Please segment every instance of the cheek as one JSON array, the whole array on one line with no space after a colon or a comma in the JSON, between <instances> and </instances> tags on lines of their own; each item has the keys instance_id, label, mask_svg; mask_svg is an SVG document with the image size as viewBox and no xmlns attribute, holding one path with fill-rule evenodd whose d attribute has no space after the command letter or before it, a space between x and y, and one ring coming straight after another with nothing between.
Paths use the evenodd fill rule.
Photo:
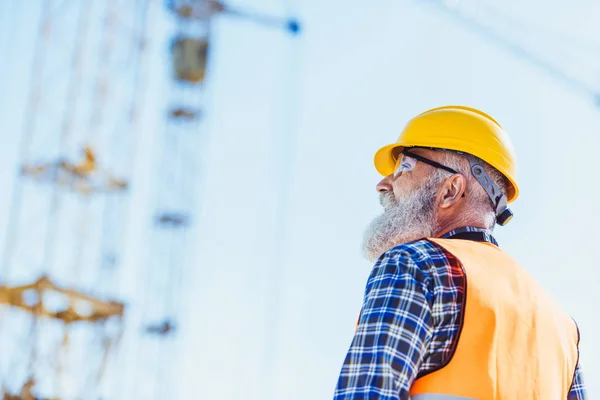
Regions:
<instances>
[{"instance_id":1,"label":"cheek","mask_svg":"<svg viewBox=\"0 0 600 400\"><path fill-rule=\"evenodd\" d=\"M406 196L407 193L411 193L414 189L413 185L411 184L411 180L406 176L401 176L392 183L392 188L394 193L395 199L398 200Z\"/></svg>"}]
</instances>

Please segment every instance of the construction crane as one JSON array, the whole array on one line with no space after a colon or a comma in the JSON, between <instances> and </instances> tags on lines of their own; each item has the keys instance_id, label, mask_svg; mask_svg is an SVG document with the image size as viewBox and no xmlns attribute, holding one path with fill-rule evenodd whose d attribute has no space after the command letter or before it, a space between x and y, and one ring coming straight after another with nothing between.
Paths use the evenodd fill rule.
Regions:
<instances>
[{"instance_id":1,"label":"construction crane","mask_svg":"<svg viewBox=\"0 0 600 400\"><path fill-rule=\"evenodd\" d=\"M168 94L164 98L164 122L160 131L152 176L154 186L152 226L146 245L148 257L136 279L137 295L125 296L120 278L123 269L124 247L134 153L139 144L140 115L144 115L145 71L152 67L147 61L148 31L157 2L149 0L40 0L36 2L12 3L9 9L22 19L12 24L13 30L0 35L0 45L7 46L23 35L25 27L37 25L31 68L27 82L27 104L20 132L20 144L0 268L0 374L0 393L4 399L59 399L174 398L174 368L179 342L178 333L183 319L180 294L191 245L191 231L197 222L192 212L201 197L196 194L207 135L202 125L206 102L204 87L211 50L211 23L219 14L247 19L297 35L301 25L294 19L276 17L240 10L214 0L170 0L163 7L173 23L172 35L168 39L170 73ZM11 77L0 76L0 85L4 86Z\"/></svg>"},{"instance_id":2,"label":"construction crane","mask_svg":"<svg viewBox=\"0 0 600 400\"><path fill-rule=\"evenodd\" d=\"M24 29L37 25L31 69L26 84L29 91L20 137L19 151L0 269L0 350L3 355L0 365L0 390L3 399L84 399L116 398L110 381L114 378L117 349L125 326L126 309L116 277L120 266L131 166L130 154L136 131L141 86L139 74L145 49L148 1L75 1L41 0L12 5L13 18L21 17L11 32L3 32L17 43L24 35ZM14 79L3 75L0 80Z\"/></svg>"},{"instance_id":3,"label":"construction crane","mask_svg":"<svg viewBox=\"0 0 600 400\"><path fill-rule=\"evenodd\" d=\"M169 41L170 57L170 78L164 106L166 118L156 147L154 179L155 185L153 227L149 233L142 289L142 326L140 330L144 335L138 344L136 364L146 366L138 369L133 386L144 391L136 394L146 399L177 398L176 369L182 350L177 331L185 316L181 314L185 308L181 298L182 286L186 279L192 240L192 231L196 222L193 213L202 199L204 193L197 193L203 177L203 161L206 155L207 133L202 123L206 107L205 84L208 78L207 67L212 49L211 36L213 18L224 15L247 19L266 26L284 30L295 36L300 30L300 24L295 19L269 16L235 9L222 2L211 0L169 0L164 4L172 22L172 35ZM131 391L128 396L134 396L137 392Z\"/></svg>"}]
</instances>

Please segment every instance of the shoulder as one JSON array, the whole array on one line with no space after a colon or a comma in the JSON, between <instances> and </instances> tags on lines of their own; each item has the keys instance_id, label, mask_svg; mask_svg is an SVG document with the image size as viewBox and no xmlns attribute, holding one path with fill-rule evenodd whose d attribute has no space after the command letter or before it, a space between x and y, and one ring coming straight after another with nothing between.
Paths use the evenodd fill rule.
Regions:
<instances>
[{"instance_id":1,"label":"shoulder","mask_svg":"<svg viewBox=\"0 0 600 400\"><path fill-rule=\"evenodd\" d=\"M415 268L421 270L427 270L436 267L440 267L447 264L453 256L435 243L426 239L421 239L415 241L404 243L391 248L381 255L375 265L386 266L396 265L401 268Z\"/></svg>"},{"instance_id":2,"label":"shoulder","mask_svg":"<svg viewBox=\"0 0 600 400\"><path fill-rule=\"evenodd\" d=\"M370 278L370 282L385 279L400 280L405 281L409 280L419 284L424 291L431 292L445 291L444 288L452 288L465 285L464 272L458 259L435 243L426 239L422 239L410 242L403 243L388 250L380 256L373 268Z\"/></svg>"}]
</instances>

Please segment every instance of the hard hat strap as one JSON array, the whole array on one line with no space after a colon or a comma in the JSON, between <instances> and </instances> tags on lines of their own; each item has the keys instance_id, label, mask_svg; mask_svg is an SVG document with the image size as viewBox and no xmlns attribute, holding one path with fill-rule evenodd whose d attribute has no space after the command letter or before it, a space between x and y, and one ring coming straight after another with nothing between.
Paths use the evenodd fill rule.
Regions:
<instances>
[{"instance_id":1,"label":"hard hat strap","mask_svg":"<svg viewBox=\"0 0 600 400\"><path fill-rule=\"evenodd\" d=\"M480 160L476 157L466 153L460 153L469 161L472 174L482 186L487 193L492 203L497 217L506 212L507 208L507 197L493 179L486 173ZM504 225L507 221L500 225Z\"/></svg>"}]
</instances>

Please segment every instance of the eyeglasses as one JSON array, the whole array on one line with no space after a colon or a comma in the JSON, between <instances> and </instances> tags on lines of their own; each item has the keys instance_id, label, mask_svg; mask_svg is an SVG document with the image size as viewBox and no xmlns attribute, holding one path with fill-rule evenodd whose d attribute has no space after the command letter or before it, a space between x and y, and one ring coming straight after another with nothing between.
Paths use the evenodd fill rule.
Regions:
<instances>
[{"instance_id":1,"label":"eyeglasses","mask_svg":"<svg viewBox=\"0 0 600 400\"><path fill-rule=\"evenodd\" d=\"M407 172L411 171L415 168L417 160L436 168L442 169L448 172L455 174L460 173L455 170L434 161L413 153L405 149L398 156L396 163L394 175L393 174L394 179L401 175L403 172Z\"/></svg>"}]
</instances>

